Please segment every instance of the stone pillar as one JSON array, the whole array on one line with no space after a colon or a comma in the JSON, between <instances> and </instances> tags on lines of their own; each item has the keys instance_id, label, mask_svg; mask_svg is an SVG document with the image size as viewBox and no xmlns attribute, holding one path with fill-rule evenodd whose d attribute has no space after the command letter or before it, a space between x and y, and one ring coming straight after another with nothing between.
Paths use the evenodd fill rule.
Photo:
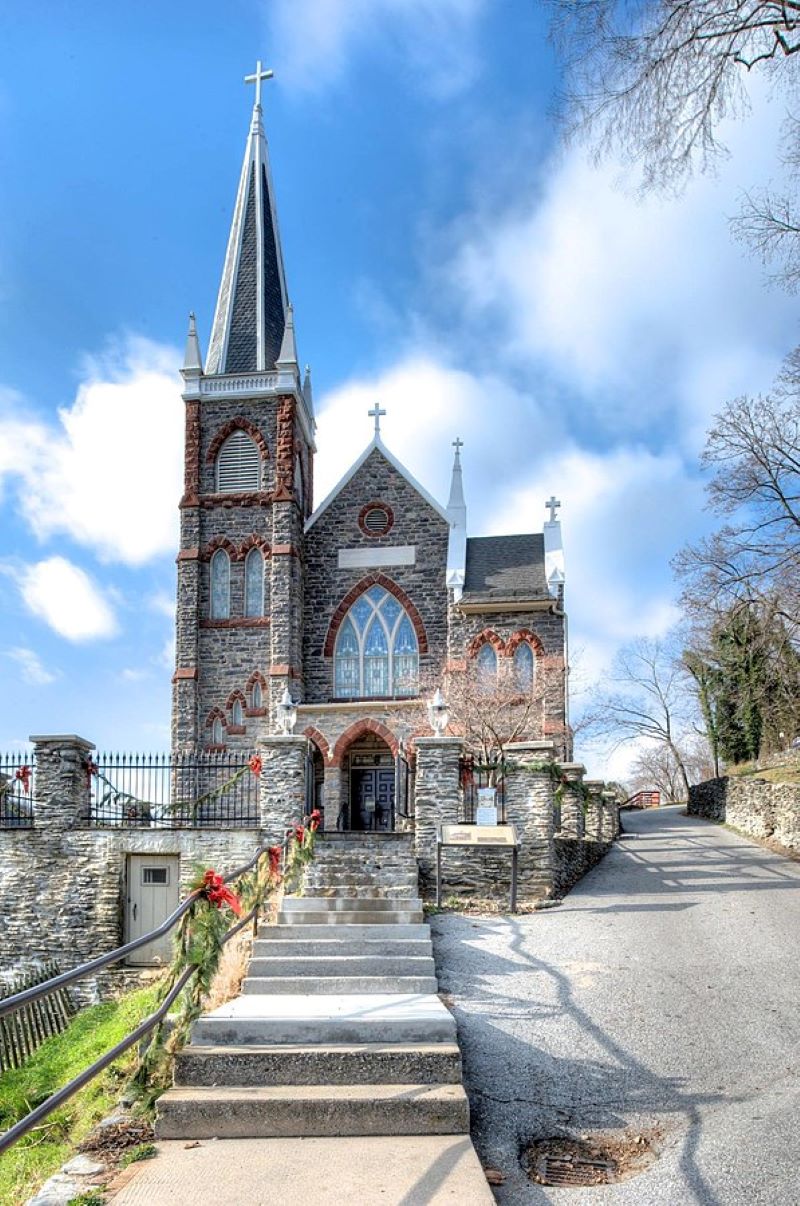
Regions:
<instances>
[{"instance_id":1,"label":"stone pillar","mask_svg":"<svg viewBox=\"0 0 800 1206\"><path fill-rule=\"evenodd\" d=\"M564 777L568 781L563 785L560 815L561 819L560 836L568 839L579 840L583 838L585 833L585 800L580 788L586 768L580 763L561 763L560 768Z\"/></svg>"},{"instance_id":2,"label":"stone pillar","mask_svg":"<svg viewBox=\"0 0 800 1206\"><path fill-rule=\"evenodd\" d=\"M300 821L306 809L306 765L309 743L305 736L292 734L263 737L258 744L263 765L260 779L259 798L260 825L268 841L278 843L291 825Z\"/></svg>"},{"instance_id":3,"label":"stone pillar","mask_svg":"<svg viewBox=\"0 0 800 1206\"><path fill-rule=\"evenodd\" d=\"M330 831L336 831L342 804L342 770L340 766L332 766L326 760L323 788L324 820L324 829Z\"/></svg>"},{"instance_id":4,"label":"stone pillar","mask_svg":"<svg viewBox=\"0 0 800 1206\"><path fill-rule=\"evenodd\" d=\"M612 791L603 791L602 795L603 805L600 834L603 842L612 843L617 835L618 819L618 805L616 793Z\"/></svg>"},{"instance_id":5,"label":"stone pillar","mask_svg":"<svg viewBox=\"0 0 800 1206\"><path fill-rule=\"evenodd\" d=\"M75 735L36 735L29 738L35 748L35 790L34 813L36 827L64 830L89 827L90 786L86 763L90 754L95 748L94 744Z\"/></svg>"},{"instance_id":6,"label":"stone pillar","mask_svg":"<svg viewBox=\"0 0 800 1206\"><path fill-rule=\"evenodd\" d=\"M415 849L423 884L427 887L435 882L436 865L437 831L441 824L458 824L461 801L461 791L459 775L459 762L463 749L461 738L445 737L416 738L417 758L415 784Z\"/></svg>"},{"instance_id":7,"label":"stone pillar","mask_svg":"<svg viewBox=\"0 0 800 1206\"><path fill-rule=\"evenodd\" d=\"M600 780L585 780L585 786L589 792L589 798L586 806L585 825L585 838L598 842L602 840L602 830L603 802L602 795L604 787L604 782Z\"/></svg>"},{"instance_id":8,"label":"stone pillar","mask_svg":"<svg viewBox=\"0 0 800 1206\"><path fill-rule=\"evenodd\" d=\"M518 863L518 890L521 898L545 897L553 893L555 882L554 811L554 780L549 770L518 769L507 772L505 783L506 820L516 828L520 844ZM510 762L548 763L552 761L554 746L548 740L529 743L514 743L508 746L506 751Z\"/></svg>"}]
</instances>

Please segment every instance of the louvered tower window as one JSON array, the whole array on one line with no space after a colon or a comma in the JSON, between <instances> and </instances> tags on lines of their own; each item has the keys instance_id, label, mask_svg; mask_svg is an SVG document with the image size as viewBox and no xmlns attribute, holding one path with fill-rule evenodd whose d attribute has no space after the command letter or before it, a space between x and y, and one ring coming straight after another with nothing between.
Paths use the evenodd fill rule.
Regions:
<instances>
[{"instance_id":1,"label":"louvered tower window","mask_svg":"<svg viewBox=\"0 0 800 1206\"><path fill-rule=\"evenodd\" d=\"M245 431L235 430L222 444L216 460L216 488L218 492L233 493L255 491L260 488L260 453L254 441Z\"/></svg>"}]
</instances>

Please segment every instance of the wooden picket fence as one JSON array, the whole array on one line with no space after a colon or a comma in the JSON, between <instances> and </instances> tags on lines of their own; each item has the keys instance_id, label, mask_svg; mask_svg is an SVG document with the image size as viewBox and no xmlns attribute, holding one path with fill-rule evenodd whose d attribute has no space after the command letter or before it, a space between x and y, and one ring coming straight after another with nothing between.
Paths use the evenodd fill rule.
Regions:
<instances>
[{"instance_id":1,"label":"wooden picket fence","mask_svg":"<svg viewBox=\"0 0 800 1206\"><path fill-rule=\"evenodd\" d=\"M21 1067L46 1039L64 1031L75 1011L66 988L62 988L0 1019L0 1073L9 1069ZM51 960L5 983L0 992L0 997L10 996L46 981L59 974L60 968Z\"/></svg>"}]
</instances>

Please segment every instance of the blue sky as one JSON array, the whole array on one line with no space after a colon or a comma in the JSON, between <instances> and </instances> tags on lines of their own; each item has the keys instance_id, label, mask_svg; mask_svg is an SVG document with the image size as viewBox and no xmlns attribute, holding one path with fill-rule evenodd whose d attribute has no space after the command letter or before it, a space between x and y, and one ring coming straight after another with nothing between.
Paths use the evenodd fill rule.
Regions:
<instances>
[{"instance_id":1,"label":"blue sky","mask_svg":"<svg viewBox=\"0 0 800 1206\"><path fill-rule=\"evenodd\" d=\"M0 748L23 743L31 732L70 730L110 748L165 748L168 740L171 620L183 422L177 373L189 309L195 309L206 346L252 99L242 80L259 56L276 71L263 96L289 287L295 307L301 358L312 363L318 419L317 499L322 498L371 436L367 410L377 397L387 409L384 439L434 495L446 498L453 437L462 435L471 534L540 529L550 491L562 498L572 638L585 678L601 674L619 644L638 633L662 633L676 615L668 560L684 541L707 529L697 457L709 419L728 397L768 387L781 358L796 343L797 301L765 287L761 270L728 236L739 193L773 175L780 108L756 94L751 115L728 132L732 155L715 177L694 181L680 198L636 198L634 180L613 163L594 165L579 146L562 147L551 112L559 78L541 6L526 0L294 0L112 5L31 2L0 13L4 65L0 86L0 599Z\"/></svg>"}]
</instances>

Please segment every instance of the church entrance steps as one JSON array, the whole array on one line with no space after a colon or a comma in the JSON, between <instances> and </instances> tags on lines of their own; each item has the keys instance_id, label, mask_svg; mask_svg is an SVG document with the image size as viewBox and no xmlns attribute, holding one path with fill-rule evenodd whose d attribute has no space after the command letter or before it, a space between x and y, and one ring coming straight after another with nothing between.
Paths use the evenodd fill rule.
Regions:
<instances>
[{"instance_id":1,"label":"church entrance steps","mask_svg":"<svg viewBox=\"0 0 800 1206\"><path fill-rule=\"evenodd\" d=\"M374 932L381 927L358 927L348 926L345 933L332 935L330 930L325 929L323 938L306 939L304 930L301 938L296 927L287 927L290 932L283 934L276 949L275 941L259 938L253 944L253 965L258 960L273 957L277 959L289 958L342 957L347 956L432 957L430 940L425 938L397 938L390 932L376 939ZM360 933L352 938L350 933L354 928ZM387 932L397 927L386 927Z\"/></svg>"},{"instance_id":2,"label":"church entrance steps","mask_svg":"<svg viewBox=\"0 0 800 1206\"><path fill-rule=\"evenodd\" d=\"M283 897L280 913L288 917L295 912L310 912L329 913L358 911L379 912L386 912L388 917L394 910L394 902L376 897L366 896L356 900L335 897L327 898ZM407 907L422 905L418 897L410 900Z\"/></svg>"},{"instance_id":3,"label":"church entrance steps","mask_svg":"<svg viewBox=\"0 0 800 1206\"><path fill-rule=\"evenodd\" d=\"M176 1087L160 1099L158 1137L189 1139L315 1136L354 1136L463 1133L469 1129L468 1102L462 1086L453 1084L416 1085L398 1084L329 1085Z\"/></svg>"},{"instance_id":4,"label":"church entrance steps","mask_svg":"<svg viewBox=\"0 0 800 1206\"><path fill-rule=\"evenodd\" d=\"M396 924L407 925L421 924L424 919L423 912L421 908L396 908L391 911L369 911L365 909L332 912L328 913L307 909L302 911L298 910L280 916L280 923L294 926L311 924L332 925L350 924L371 925ZM349 903L355 904L360 903L354 899ZM318 898L323 901L328 898Z\"/></svg>"},{"instance_id":5,"label":"church entrance steps","mask_svg":"<svg viewBox=\"0 0 800 1206\"><path fill-rule=\"evenodd\" d=\"M259 927L256 946L262 942L298 942L337 941L359 943L370 940L382 944L385 940L424 942L428 952L431 948L429 927L422 923L399 924L395 923L344 923L339 920L336 931L332 931L327 924L308 923L300 931L296 925L278 923Z\"/></svg>"},{"instance_id":6,"label":"church entrance steps","mask_svg":"<svg viewBox=\"0 0 800 1206\"><path fill-rule=\"evenodd\" d=\"M455 1020L436 995L411 994L345 994L328 997L302 993L294 995L243 995L203 1016L195 1023L191 1043L197 1046L298 1044L424 1043L457 1041Z\"/></svg>"},{"instance_id":7,"label":"church entrance steps","mask_svg":"<svg viewBox=\"0 0 800 1206\"><path fill-rule=\"evenodd\" d=\"M243 983L242 992L248 994L279 993L295 994L299 993L320 994L378 994L394 992L413 994L436 993L438 986L434 976L390 975L354 975L345 973L339 976L304 976L256 978L248 977Z\"/></svg>"},{"instance_id":8,"label":"church entrance steps","mask_svg":"<svg viewBox=\"0 0 800 1206\"><path fill-rule=\"evenodd\" d=\"M237 1085L242 1086L308 1084L404 1084L461 1083L462 1072L460 1051L457 1044L443 1042L423 1044L341 1044L326 1046L281 1044L257 1047L239 1046L202 1047L190 1045L176 1056L175 1083L181 1086Z\"/></svg>"},{"instance_id":9,"label":"church entrance steps","mask_svg":"<svg viewBox=\"0 0 800 1206\"><path fill-rule=\"evenodd\" d=\"M305 899L330 897L334 895L348 899L363 899L368 886L347 880L332 885L329 882L318 886L306 884L304 888ZM374 896L373 899L401 900L417 899L419 894L418 884L414 883L405 885L395 885L381 889L380 897Z\"/></svg>"},{"instance_id":10,"label":"church entrance steps","mask_svg":"<svg viewBox=\"0 0 800 1206\"><path fill-rule=\"evenodd\" d=\"M291 953L284 954L283 948L279 948L279 953L251 959L248 978L265 978L277 976L337 976L348 975L359 976L370 975L386 976L395 975L435 977L435 962L431 956L399 954L393 952L353 953L340 952L339 943L331 943L336 951L319 955L297 955L291 947Z\"/></svg>"}]
</instances>

